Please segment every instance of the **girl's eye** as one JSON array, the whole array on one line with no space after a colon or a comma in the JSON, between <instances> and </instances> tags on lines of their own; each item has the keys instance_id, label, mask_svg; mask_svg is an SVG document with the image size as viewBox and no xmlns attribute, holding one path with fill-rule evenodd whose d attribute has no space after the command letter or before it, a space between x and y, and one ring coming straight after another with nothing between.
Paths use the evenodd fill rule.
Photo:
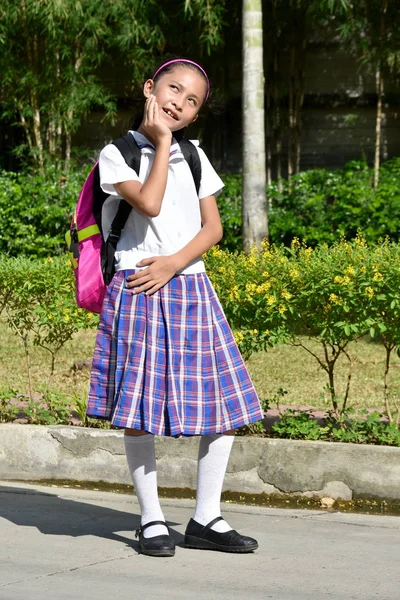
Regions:
<instances>
[{"instance_id":1,"label":"girl's eye","mask_svg":"<svg viewBox=\"0 0 400 600\"><path fill-rule=\"evenodd\" d=\"M170 87L173 89L178 90L178 87L176 85L172 84L171 85Z\"/></svg>"},{"instance_id":2,"label":"girl's eye","mask_svg":"<svg viewBox=\"0 0 400 600\"><path fill-rule=\"evenodd\" d=\"M189 98L189 102L191 102L195 107L196 105L197 104L195 99L193 98Z\"/></svg>"}]
</instances>

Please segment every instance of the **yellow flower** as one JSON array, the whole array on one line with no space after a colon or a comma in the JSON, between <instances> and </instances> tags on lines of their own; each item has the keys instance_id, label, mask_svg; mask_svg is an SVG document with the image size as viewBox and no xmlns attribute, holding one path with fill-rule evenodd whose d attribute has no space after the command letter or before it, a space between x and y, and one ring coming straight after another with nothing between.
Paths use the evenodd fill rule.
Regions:
<instances>
[{"instance_id":1,"label":"yellow flower","mask_svg":"<svg viewBox=\"0 0 400 600\"><path fill-rule=\"evenodd\" d=\"M363 274L365 274L367 270L366 266L362 266L360 269Z\"/></svg>"},{"instance_id":2,"label":"yellow flower","mask_svg":"<svg viewBox=\"0 0 400 600\"><path fill-rule=\"evenodd\" d=\"M374 295L374 291L372 287L366 287L365 290L366 295L368 295L371 299Z\"/></svg>"},{"instance_id":3,"label":"yellow flower","mask_svg":"<svg viewBox=\"0 0 400 600\"><path fill-rule=\"evenodd\" d=\"M256 293L262 294L266 292L270 289L271 285L270 282L264 282L264 283L258 286L256 290L258 292Z\"/></svg>"},{"instance_id":4,"label":"yellow flower","mask_svg":"<svg viewBox=\"0 0 400 600\"><path fill-rule=\"evenodd\" d=\"M53 258L51 257L47 257L46 260L47 263L51 263L53 262Z\"/></svg>"},{"instance_id":5,"label":"yellow flower","mask_svg":"<svg viewBox=\"0 0 400 600\"><path fill-rule=\"evenodd\" d=\"M355 271L354 267L350 266L348 266L345 270L346 275L353 276L354 276L356 271Z\"/></svg>"},{"instance_id":6,"label":"yellow flower","mask_svg":"<svg viewBox=\"0 0 400 600\"><path fill-rule=\"evenodd\" d=\"M65 315L64 318L64 322L68 322L70 321L70 317L67 315Z\"/></svg>"},{"instance_id":7,"label":"yellow flower","mask_svg":"<svg viewBox=\"0 0 400 600\"><path fill-rule=\"evenodd\" d=\"M336 283L342 284L345 285L351 282L350 278L347 275L343 277L341 276L335 276L334 281Z\"/></svg>"},{"instance_id":8,"label":"yellow flower","mask_svg":"<svg viewBox=\"0 0 400 600\"><path fill-rule=\"evenodd\" d=\"M254 283L247 283L246 286L246 292L250 294L254 294L257 290L257 285Z\"/></svg>"},{"instance_id":9,"label":"yellow flower","mask_svg":"<svg viewBox=\"0 0 400 600\"><path fill-rule=\"evenodd\" d=\"M307 259L308 258L309 258L312 252L312 248L306 248L304 251L304 253Z\"/></svg>"},{"instance_id":10,"label":"yellow flower","mask_svg":"<svg viewBox=\"0 0 400 600\"><path fill-rule=\"evenodd\" d=\"M281 295L285 300L290 300L292 298L292 294L291 294L286 290L284 290Z\"/></svg>"},{"instance_id":11,"label":"yellow flower","mask_svg":"<svg viewBox=\"0 0 400 600\"><path fill-rule=\"evenodd\" d=\"M249 333L253 335L257 335L258 334L258 330L256 329L252 329L254 330L250 330Z\"/></svg>"},{"instance_id":12,"label":"yellow flower","mask_svg":"<svg viewBox=\"0 0 400 600\"><path fill-rule=\"evenodd\" d=\"M287 307L283 305L280 305L278 310L280 314L284 314L287 310Z\"/></svg>"},{"instance_id":13,"label":"yellow flower","mask_svg":"<svg viewBox=\"0 0 400 600\"><path fill-rule=\"evenodd\" d=\"M289 272L290 277L293 279L295 279L299 277L299 272L295 269L290 269Z\"/></svg>"},{"instance_id":14,"label":"yellow flower","mask_svg":"<svg viewBox=\"0 0 400 600\"><path fill-rule=\"evenodd\" d=\"M360 235L357 235L355 239L355 242L358 247L364 247L366 246L366 242L364 238Z\"/></svg>"},{"instance_id":15,"label":"yellow flower","mask_svg":"<svg viewBox=\"0 0 400 600\"><path fill-rule=\"evenodd\" d=\"M301 245L299 239L296 237L294 237L291 243L291 247L294 249L297 249L301 247Z\"/></svg>"},{"instance_id":16,"label":"yellow flower","mask_svg":"<svg viewBox=\"0 0 400 600\"><path fill-rule=\"evenodd\" d=\"M332 304L341 305L342 303L342 301L336 294L332 293L329 297L330 302L334 303Z\"/></svg>"},{"instance_id":17,"label":"yellow flower","mask_svg":"<svg viewBox=\"0 0 400 600\"><path fill-rule=\"evenodd\" d=\"M238 331L237 331L235 332L234 333L234 337L237 344L240 345L244 338L244 334L242 332Z\"/></svg>"},{"instance_id":18,"label":"yellow flower","mask_svg":"<svg viewBox=\"0 0 400 600\"><path fill-rule=\"evenodd\" d=\"M231 301L235 301L239 300L240 296L239 295L239 290L238 286L234 286L230 292L229 294L229 298Z\"/></svg>"},{"instance_id":19,"label":"yellow flower","mask_svg":"<svg viewBox=\"0 0 400 600\"><path fill-rule=\"evenodd\" d=\"M374 281L383 281L384 278L382 274L378 271L376 271L373 278Z\"/></svg>"},{"instance_id":20,"label":"yellow flower","mask_svg":"<svg viewBox=\"0 0 400 600\"><path fill-rule=\"evenodd\" d=\"M265 238L261 241L261 245L264 250L269 250L270 246L270 244L267 238Z\"/></svg>"},{"instance_id":21,"label":"yellow flower","mask_svg":"<svg viewBox=\"0 0 400 600\"><path fill-rule=\"evenodd\" d=\"M274 305L276 302L275 296L273 295L269 295L267 298L267 304L270 306Z\"/></svg>"}]
</instances>

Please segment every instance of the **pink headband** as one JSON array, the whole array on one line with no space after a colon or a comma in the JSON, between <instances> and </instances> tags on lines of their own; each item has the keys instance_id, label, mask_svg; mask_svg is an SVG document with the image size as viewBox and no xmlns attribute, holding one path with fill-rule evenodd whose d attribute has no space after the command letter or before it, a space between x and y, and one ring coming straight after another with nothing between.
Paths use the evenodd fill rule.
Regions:
<instances>
[{"instance_id":1,"label":"pink headband","mask_svg":"<svg viewBox=\"0 0 400 600\"><path fill-rule=\"evenodd\" d=\"M210 83L207 74L203 68L197 63L191 60L183 58L179 58L168 61L159 67L154 74L152 78L154 80L159 73L161 71L167 66L171 64L178 63L188 63L193 65L201 71L205 77L207 84L207 92L205 98L205 102L207 101L210 93Z\"/></svg>"}]
</instances>

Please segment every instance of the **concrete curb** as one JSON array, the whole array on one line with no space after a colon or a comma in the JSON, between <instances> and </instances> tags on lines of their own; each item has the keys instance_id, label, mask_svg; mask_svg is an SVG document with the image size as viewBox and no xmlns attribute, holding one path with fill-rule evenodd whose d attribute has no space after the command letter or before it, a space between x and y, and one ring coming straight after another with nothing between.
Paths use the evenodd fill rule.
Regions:
<instances>
[{"instance_id":1,"label":"concrete curb","mask_svg":"<svg viewBox=\"0 0 400 600\"><path fill-rule=\"evenodd\" d=\"M224 490L254 494L288 494L349 500L353 497L400 500L400 448L392 447L321 442L309 442L262 438L237 437L234 444L225 479ZM130 484L131 480L126 464L122 431L93 429L68 426L42 426L7 424L0 424L0 479L11 480L37 480L53 479ZM194 438L171 439L156 437L156 451L158 462L158 482L161 487L195 489L198 439Z\"/></svg>"}]
</instances>

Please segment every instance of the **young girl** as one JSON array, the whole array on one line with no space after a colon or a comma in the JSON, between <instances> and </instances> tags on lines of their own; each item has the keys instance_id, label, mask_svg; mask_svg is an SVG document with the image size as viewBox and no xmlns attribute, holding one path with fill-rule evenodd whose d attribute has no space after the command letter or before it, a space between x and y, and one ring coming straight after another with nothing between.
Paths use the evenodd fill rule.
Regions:
<instances>
[{"instance_id":1,"label":"young girl","mask_svg":"<svg viewBox=\"0 0 400 600\"><path fill-rule=\"evenodd\" d=\"M202 255L222 238L222 228L215 198L224 185L199 147L202 175L200 188L197 194L192 174L177 142L186 126L195 121L210 92L209 78L201 66L189 59L177 59L164 63L144 85L145 106L143 119L137 131L130 131L143 152L139 174L128 167L118 149L112 144L106 146L100 154L99 165L102 190L109 194L104 207L104 231L110 226L121 197L133 207L117 247L115 276L108 288L100 320L94 355L89 395L88 415L109 420L114 425L125 429L125 444L127 459L141 511L141 529L137 532L142 553L156 556L174 556L175 548L158 499L154 435L175 436L200 436L196 507L185 533L185 544L189 547L235 552L252 552L258 547L257 541L234 531L220 515L220 499L223 481L236 429L264 417L260 404L217 297L205 272Z\"/></svg>"}]
</instances>

